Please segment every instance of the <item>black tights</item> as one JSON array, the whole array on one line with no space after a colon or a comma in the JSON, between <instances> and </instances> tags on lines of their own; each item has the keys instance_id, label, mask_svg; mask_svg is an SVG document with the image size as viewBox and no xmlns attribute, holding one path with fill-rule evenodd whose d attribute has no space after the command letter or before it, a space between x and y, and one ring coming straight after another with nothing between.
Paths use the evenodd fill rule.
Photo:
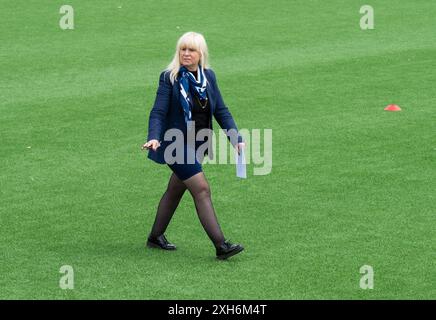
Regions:
<instances>
[{"instance_id":1,"label":"black tights","mask_svg":"<svg viewBox=\"0 0 436 320\"><path fill-rule=\"evenodd\" d=\"M164 233L182 197L186 189L189 190L193 198L198 216L202 225L209 237L216 247L223 243L225 239L219 224L212 204L210 190L208 183L203 172L201 172L186 180L182 181L173 173L170 178L167 189L160 201L150 237L158 237Z\"/></svg>"}]
</instances>

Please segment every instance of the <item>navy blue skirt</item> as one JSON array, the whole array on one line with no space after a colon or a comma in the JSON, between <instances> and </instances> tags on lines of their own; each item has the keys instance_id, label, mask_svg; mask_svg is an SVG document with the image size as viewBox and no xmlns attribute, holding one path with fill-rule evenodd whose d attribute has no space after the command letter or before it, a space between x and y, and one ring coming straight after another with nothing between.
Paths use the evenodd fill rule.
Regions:
<instances>
[{"instance_id":1,"label":"navy blue skirt","mask_svg":"<svg viewBox=\"0 0 436 320\"><path fill-rule=\"evenodd\" d=\"M167 164L170 168L179 179L183 181L190 178L198 173L203 171L202 164L204 157L208 152L203 153L199 154L198 151L199 146L203 145L204 141L196 142L194 151L185 144L184 160L183 163L179 163L175 162L174 164ZM194 160L195 158L195 162L191 161L188 164L188 155L189 151L191 154L191 159Z\"/></svg>"}]
</instances>

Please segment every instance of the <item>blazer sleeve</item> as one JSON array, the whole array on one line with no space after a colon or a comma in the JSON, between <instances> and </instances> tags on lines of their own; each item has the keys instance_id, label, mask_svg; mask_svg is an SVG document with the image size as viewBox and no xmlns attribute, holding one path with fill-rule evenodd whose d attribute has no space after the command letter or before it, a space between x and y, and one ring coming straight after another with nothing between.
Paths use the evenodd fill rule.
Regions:
<instances>
[{"instance_id":1,"label":"blazer sleeve","mask_svg":"<svg viewBox=\"0 0 436 320\"><path fill-rule=\"evenodd\" d=\"M154 104L149 117L148 134L147 141L154 139L161 141L163 132L165 129L166 117L168 112L171 99L172 86L169 77L169 72L165 71L160 74L159 83Z\"/></svg>"},{"instance_id":2,"label":"blazer sleeve","mask_svg":"<svg viewBox=\"0 0 436 320\"><path fill-rule=\"evenodd\" d=\"M210 72L212 76L213 84L216 96L216 107L214 111L214 116L221 128L227 130L234 129L238 134L237 138L238 143L244 142L243 141L242 137L239 133L238 129L234 120L228 108L225 104L219 89L214 71L210 69ZM232 138L231 140L229 135L228 138L232 143Z\"/></svg>"}]
</instances>

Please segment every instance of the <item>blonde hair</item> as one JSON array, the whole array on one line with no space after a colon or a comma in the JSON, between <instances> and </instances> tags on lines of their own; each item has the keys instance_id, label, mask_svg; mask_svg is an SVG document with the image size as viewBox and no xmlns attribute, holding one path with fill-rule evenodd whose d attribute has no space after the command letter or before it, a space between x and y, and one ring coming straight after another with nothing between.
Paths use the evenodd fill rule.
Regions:
<instances>
[{"instance_id":1,"label":"blonde hair","mask_svg":"<svg viewBox=\"0 0 436 320\"><path fill-rule=\"evenodd\" d=\"M202 34L194 32L187 32L180 37L177 43L176 47L176 51L173 59L169 65L167 66L166 71L170 71L170 80L173 85L175 80L176 79L181 65L180 62L180 50L185 47L192 48L196 50L200 53L200 62L201 68L204 74L204 69L210 68L208 60L208 50L206 42L204 37Z\"/></svg>"}]
</instances>

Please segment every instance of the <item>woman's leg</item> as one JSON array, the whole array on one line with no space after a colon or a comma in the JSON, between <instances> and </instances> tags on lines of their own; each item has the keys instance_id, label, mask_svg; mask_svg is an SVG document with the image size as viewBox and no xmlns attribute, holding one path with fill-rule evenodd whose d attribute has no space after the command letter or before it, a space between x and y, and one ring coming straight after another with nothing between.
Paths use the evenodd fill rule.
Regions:
<instances>
[{"instance_id":1,"label":"woman's leg","mask_svg":"<svg viewBox=\"0 0 436 320\"><path fill-rule=\"evenodd\" d=\"M219 247L225 240L219 224L212 204L210 190L208 183L203 172L200 172L182 182L186 185L194 200L198 216L202 225L209 237L216 247Z\"/></svg>"},{"instance_id":2,"label":"woman's leg","mask_svg":"<svg viewBox=\"0 0 436 320\"><path fill-rule=\"evenodd\" d=\"M186 189L186 185L172 172L168 185L167 189L160 201L154 223L151 232L149 236L152 238L156 238L164 233L179 203Z\"/></svg>"}]
</instances>

